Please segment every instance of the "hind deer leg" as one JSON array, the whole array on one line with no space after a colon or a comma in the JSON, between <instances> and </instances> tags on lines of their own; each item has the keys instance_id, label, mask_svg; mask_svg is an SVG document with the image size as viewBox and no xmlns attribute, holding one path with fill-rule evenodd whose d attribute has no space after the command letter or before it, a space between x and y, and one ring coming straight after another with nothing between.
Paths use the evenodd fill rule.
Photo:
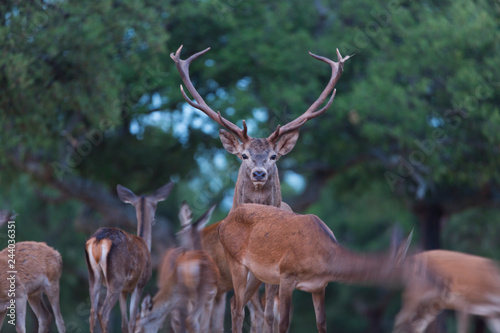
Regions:
<instances>
[{"instance_id":1,"label":"hind deer leg","mask_svg":"<svg viewBox=\"0 0 500 333\"><path fill-rule=\"evenodd\" d=\"M120 295L120 291L115 291L113 290L108 286L107 294L105 299L100 313L99 314L99 319L102 333L107 333L109 332L108 327L108 323L110 315L110 313L112 309L118 300L118 299Z\"/></svg>"},{"instance_id":2,"label":"hind deer leg","mask_svg":"<svg viewBox=\"0 0 500 333\"><path fill-rule=\"evenodd\" d=\"M48 299L55 317L56 323L57 328L59 333L65 333L66 331L65 325L60 309L59 296L60 292L59 287L59 281L55 281L49 288L45 288L45 293Z\"/></svg>"},{"instance_id":3,"label":"hind deer leg","mask_svg":"<svg viewBox=\"0 0 500 333\"><path fill-rule=\"evenodd\" d=\"M50 326L52 320L52 316L44 303L42 293L37 294L28 296L28 301L31 307L37 318L38 324L38 333L45 333L49 332Z\"/></svg>"}]
</instances>

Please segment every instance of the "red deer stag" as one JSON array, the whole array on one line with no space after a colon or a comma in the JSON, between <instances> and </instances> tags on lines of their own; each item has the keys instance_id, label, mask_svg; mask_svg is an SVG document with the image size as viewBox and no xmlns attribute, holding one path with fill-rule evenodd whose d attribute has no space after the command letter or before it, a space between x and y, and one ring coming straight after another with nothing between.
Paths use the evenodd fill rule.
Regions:
<instances>
[{"instance_id":1,"label":"red deer stag","mask_svg":"<svg viewBox=\"0 0 500 333\"><path fill-rule=\"evenodd\" d=\"M0 252L0 331L6 315L12 324L15 318L16 332L26 332L25 325L27 301L38 319L38 333L49 333L52 317L43 300L44 292L51 305L56 321L57 328L60 333L66 332L65 325L60 311L59 300L59 282L62 271L62 259L60 253L44 243L28 241L15 243L15 247L9 246ZM9 221L13 221L15 216L7 212L0 212L0 225Z\"/></svg>"},{"instance_id":2,"label":"red deer stag","mask_svg":"<svg viewBox=\"0 0 500 333\"><path fill-rule=\"evenodd\" d=\"M153 195L143 196L137 196L130 190L120 185L117 186L118 195L123 202L132 204L135 208L138 222L137 229L137 236L128 233L118 228L107 227L98 229L86 243L85 250L87 267L89 274L89 285L91 302L90 331L94 331L98 314L102 332L108 332L108 323L111 310L119 299L122 320L121 327L123 332L134 332L136 314L143 288L150 278L152 273L150 252L151 246L151 234L157 202L164 200L168 197L174 184L171 182L156 191ZM99 295L102 283L108 288L105 300L100 310L98 311ZM130 308L130 323L127 318L127 293L131 293Z\"/></svg>"},{"instance_id":3,"label":"red deer stag","mask_svg":"<svg viewBox=\"0 0 500 333\"><path fill-rule=\"evenodd\" d=\"M398 279L400 266L409 246L411 236L396 249L391 256L360 255L343 248L337 241L331 230L315 215L302 215L263 205L245 204L232 211L219 227L220 240L226 253L233 280L235 296L231 305L233 325L233 332L241 333L244 314L243 307L256 290L261 282L275 285L279 284L279 333L285 333L288 328L292 291L296 289L312 293L318 332L326 332L326 321L324 308L325 288L328 282L335 281L349 283L390 283L391 278ZM253 274L253 279L248 279L249 272Z\"/></svg>"},{"instance_id":4,"label":"red deer stag","mask_svg":"<svg viewBox=\"0 0 500 333\"><path fill-rule=\"evenodd\" d=\"M163 258L158 277L158 286L159 290L152 300L149 295L142 301L141 312L136 325L136 332L142 332L146 333L157 332L168 314L170 313L174 332L210 333L210 318L218 284L219 274L217 267L208 253L202 250L200 231L209 221L214 208L213 205L202 217L192 224L192 214L187 204L183 203L179 215L183 229L177 234L181 247L168 250Z\"/></svg>"},{"instance_id":5,"label":"red deer stag","mask_svg":"<svg viewBox=\"0 0 500 333\"><path fill-rule=\"evenodd\" d=\"M334 87L342 74L345 61L350 57L342 57L337 49L338 62L310 53L311 56L330 65L332 70L331 77L326 87L315 102L299 117L283 126L278 126L274 132L267 138L254 138L248 135L245 120L242 129L221 116L220 112L216 112L207 105L192 83L189 74L189 67L192 61L209 51L210 47L183 60L180 57L182 46L171 57L175 63L182 80L195 102L188 97L181 84L181 92L186 101L195 108L200 110L220 125L230 131L220 130L219 135L224 147L229 153L237 155L242 161L239 171L234 193L232 210L245 203L256 203L279 207L286 210L291 211L290 207L282 201L280 183L276 161L282 156L290 152L294 147L298 138L300 127L310 120L323 114L331 105L335 96ZM223 249L219 241L217 231L218 223L205 228L202 232L202 240L204 248L214 259L220 271L219 289L214 310L214 324L212 328L214 332L222 332L225 303L225 293L233 288L231 277ZM272 307L276 290L276 286L273 290L268 290L266 304L266 324L269 328L273 321ZM251 313L262 313L258 295L252 298L252 303L256 310ZM324 107L319 108L330 94L330 99ZM258 328L252 325L252 332L258 332ZM260 319L252 318L253 324Z\"/></svg>"},{"instance_id":6,"label":"red deer stag","mask_svg":"<svg viewBox=\"0 0 500 333\"><path fill-rule=\"evenodd\" d=\"M403 304L401 310L396 317L394 333L410 332L415 333L423 333L430 324L442 310L447 309L456 310L458 317L457 333L466 333L470 315L487 316L487 323L491 331L495 333L500 333L500 268L497 263L489 259L477 256L456 252L441 250L434 250L420 253L408 259L409 264L413 261L418 262L436 277L432 280L417 274L409 275L403 295Z\"/></svg>"}]
</instances>

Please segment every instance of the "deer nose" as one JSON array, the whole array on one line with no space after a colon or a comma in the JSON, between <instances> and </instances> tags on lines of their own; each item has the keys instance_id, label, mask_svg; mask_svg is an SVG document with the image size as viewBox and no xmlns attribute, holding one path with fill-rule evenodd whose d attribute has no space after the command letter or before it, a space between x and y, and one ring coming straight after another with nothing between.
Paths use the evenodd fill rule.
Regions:
<instances>
[{"instance_id":1,"label":"deer nose","mask_svg":"<svg viewBox=\"0 0 500 333\"><path fill-rule=\"evenodd\" d=\"M264 170L257 170L253 172L252 175L255 181L261 181L265 179L266 177L266 171Z\"/></svg>"}]
</instances>

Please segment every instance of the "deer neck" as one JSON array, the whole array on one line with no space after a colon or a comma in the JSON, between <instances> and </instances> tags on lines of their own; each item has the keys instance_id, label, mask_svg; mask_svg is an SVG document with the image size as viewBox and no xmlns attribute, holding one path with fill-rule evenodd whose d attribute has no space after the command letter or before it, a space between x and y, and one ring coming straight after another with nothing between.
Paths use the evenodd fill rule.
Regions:
<instances>
[{"instance_id":1,"label":"deer neck","mask_svg":"<svg viewBox=\"0 0 500 333\"><path fill-rule=\"evenodd\" d=\"M346 249L338 244L329 259L327 265L328 274L331 281L337 281L347 283L377 284L401 283L402 273L401 267L397 265L389 255L358 254Z\"/></svg>"},{"instance_id":2,"label":"deer neck","mask_svg":"<svg viewBox=\"0 0 500 333\"><path fill-rule=\"evenodd\" d=\"M165 291L161 290L157 293L153 299L153 307L148 313L146 317L142 317L139 319L140 325L144 330L140 331L152 331L157 332L162 325L167 315L172 309L172 303L167 301L166 294L169 298L171 295L171 289Z\"/></svg>"},{"instance_id":3,"label":"deer neck","mask_svg":"<svg viewBox=\"0 0 500 333\"><path fill-rule=\"evenodd\" d=\"M140 204L136 208L136 212L138 224L137 225L137 235L142 238L143 238L147 245L149 252L151 252L152 227L150 219L150 212L147 211L148 209L145 195L140 198Z\"/></svg>"},{"instance_id":4,"label":"deer neck","mask_svg":"<svg viewBox=\"0 0 500 333\"><path fill-rule=\"evenodd\" d=\"M246 203L252 203L280 207L281 203L281 189L277 167L274 165L274 169L271 174L272 174L271 178L261 187L255 187L253 183L242 166L239 171L238 178L236 183L234 196L233 199L233 205L231 210L235 209L240 205Z\"/></svg>"}]
</instances>

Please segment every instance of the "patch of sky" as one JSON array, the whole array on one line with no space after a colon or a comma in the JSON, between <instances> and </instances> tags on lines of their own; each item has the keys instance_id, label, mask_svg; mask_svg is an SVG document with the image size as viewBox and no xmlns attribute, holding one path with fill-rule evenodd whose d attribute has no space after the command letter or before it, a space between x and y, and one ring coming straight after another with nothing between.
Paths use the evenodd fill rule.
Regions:
<instances>
[{"instance_id":1,"label":"patch of sky","mask_svg":"<svg viewBox=\"0 0 500 333\"><path fill-rule=\"evenodd\" d=\"M227 155L226 151L220 151L216 153L213 159L214 166L219 170L223 170L227 168L228 162L227 164L226 153Z\"/></svg>"},{"instance_id":2,"label":"patch of sky","mask_svg":"<svg viewBox=\"0 0 500 333\"><path fill-rule=\"evenodd\" d=\"M211 67L215 65L215 61L212 59L206 59L204 63L206 67Z\"/></svg>"},{"instance_id":3,"label":"patch of sky","mask_svg":"<svg viewBox=\"0 0 500 333\"><path fill-rule=\"evenodd\" d=\"M208 94L207 94L205 99L207 100L205 101L212 102L214 101L216 96L214 95L216 94L210 93Z\"/></svg>"},{"instance_id":4,"label":"patch of sky","mask_svg":"<svg viewBox=\"0 0 500 333\"><path fill-rule=\"evenodd\" d=\"M228 36L227 35L223 35L219 37L219 42L223 44L226 44L229 40Z\"/></svg>"},{"instance_id":5,"label":"patch of sky","mask_svg":"<svg viewBox=\"0 0 500 333\"><path fill-rule=\"evenodd\" d=\"M137 103L138 104L142 106L147 104L150 101L151 97L149 94L143 94Z\"/></svg>"},{"instance_id":6,"label":"patch of sky","mask_svg":"<svg viewBox=\"0 0 500 333\"><path fill-rule=\"evenodd\" d=\"M301 175L292 171L288 170L289 171L285 171L283 178L284 182L288 184L297 194L301 193L305 188L306 183L305 178Z\"/></svg>"},{"instance_id":7,"label":"patch of sky","mask_svg":"<svg viewBox=\"0 0 500 333\"><path fill-rule=\"evenodd\" d=\"M194 117L195 110L187 104L184 104L181 111L177 110L172 112L156 111L146 115L140 116L136 119L133 119L130 124L129 131L139 139L143 139L146 126L153 126L159 128L164 132L168 132L172 131L174 137L176 137L182 144L186 144L189 137L189 133L188 129ZM152 108L157 103L161 103L161 97L157 96L152 99L156 101L152 103ZM209 130L212 126L207 127L203 125L201 128Z\"/></svg>"},{"instance_id":8,"label":"patch of sky","mask_svg":"<svg viewBox=\"0 0 500 333\"><path fill-rule=\"evenodd\" d=\"M219 206L221 210L226 212L230 210L233 204L234 191L234 187L233 189L229 190L222 200Z\"/></svg>"},{"instance_id":9,"label":"patch of sky","mask_svg":"<svg viewBox=\"0 0 500 333\"><path fill-rule=\"evenodd\" d=\"M251 78L249 77L245 77L237 81L236 86L238 89L243 90L247 90L251 82Z\"/></svg>"},{"instance_id":10,"label":"patch of sky","mask_svg":"<svg viewBox=\"0 0 500 333\"><path fill-rule=\"evenodd\" d=\"M183 104L181 110L167 112L160 109L168 103L168 98L156 93L151 95L145 94L137 101L138 106L146 107L150 110L159 110L144 115L140 115L131 121L129 131L139 139L143 139L145 129L149 126L153 126L159 128L165 132L171 132L182 144L186 144L189 138L189 127L199 129L205 133L210 134L217 133L220 126L206 116L201 112L196 110L187 103ZM224 100L229 101L235 98L224 89L218 88L218 84L215 80L210 80L206 83L211 89L215 89L215 94L208 94L205 98L209 103L218 100ZM258 128L257 122L264 122L268 120L268 115L265 108L257 108L252 111L252 118L247 119L247 123L249 131L256 131ZM229 107L222 112L226 116L231 116L235 114L235 108ZM243 122L239 120L235 123L241 127Z\"/></svg>"},{"instance_id":11,"label":"patch of sky","mask_svg":"<svg viewBox=\"0 0 500 333\"><path fill-rule=\"evenodd\" d=\"M259 122L264 122L268 120L268 113L266 108L260 107L258 108L254 108L252 111L253 117Z\"/></svg>"},{"instance_id":12,"label":"patch of sky","mask_svg":"<svg viewBox=\"0 0 500 333\"><path fill-rule=\"evenodd\" d=\"M137 136L139 135L141 131L141 127L136 119L134 119L130 122L129 127L129 129L130 133Z\"/></svg>"},{"instance_id":13,"label":"patch of sky","mask_svg":"<svg viewBox=\"0 0 500 333\"><path fill-rule=\"evenodd\" d=\"M132 40L135 36L136 34L134 29L132 28L130 28L126 30L124 34L124 40L127 41Z\"/></svg>"},{"instance_id":14,"label":"patch of sky","mask_svg":"<svg viewBox=\"0 0 500 333\"><path fill-rule=\"evenodd\" d=\"M256 132L258 130L258 126L256 121L253 119L248 119L247 121L246 119L247 129L248 127L248 132L251 133ZM242 127L241 125L240 127Z\"/></svg>"},{"instance_id":15,"label":"patch of sky","mask_svg":"<svg viewBox=\"0 0 500 333\"><path fill-rule=\"evenodd\" d=\"M225 89L220 88L216 90L216 94L218 98L226 100L228 98L228 94Z\"/></svg>"},{"instance_id":16,"label":"patch of sky","mask_svg":"<svg viewBox=\"0 0 500 333\"><path fill-rule=\"evenodd\" d=\"M438 127L442 127L444 124L444 120L440 117L434 116L436 115L432 115L428 117L428 124L432 127L436 128Z\"/></svg>"},{"instance_id":17,"label":"patch of sky","mask_svg":"<svg viewBox=\"0 0 500 333\"><path fill-rule=\"evenodd\" d=\"M189 136L189 125L194 112L193 108L186 104L182 107L182 112L176 111L172 112L172 121L174 125L173 128L173 135L179 140L181 144L186 144L188 140Z\"/></svg>"},{"instance_id":18,"label":"patch of sky","mask_svg":"<svg viewBox=\"0 0 500 333\"><path fill-rule=\"evenodd\" d=\"M206 82L206 84L210 90L216 90L219 86L219 85L216 81L212 79L208 79Z\"/></svg>"}]
</instances>

